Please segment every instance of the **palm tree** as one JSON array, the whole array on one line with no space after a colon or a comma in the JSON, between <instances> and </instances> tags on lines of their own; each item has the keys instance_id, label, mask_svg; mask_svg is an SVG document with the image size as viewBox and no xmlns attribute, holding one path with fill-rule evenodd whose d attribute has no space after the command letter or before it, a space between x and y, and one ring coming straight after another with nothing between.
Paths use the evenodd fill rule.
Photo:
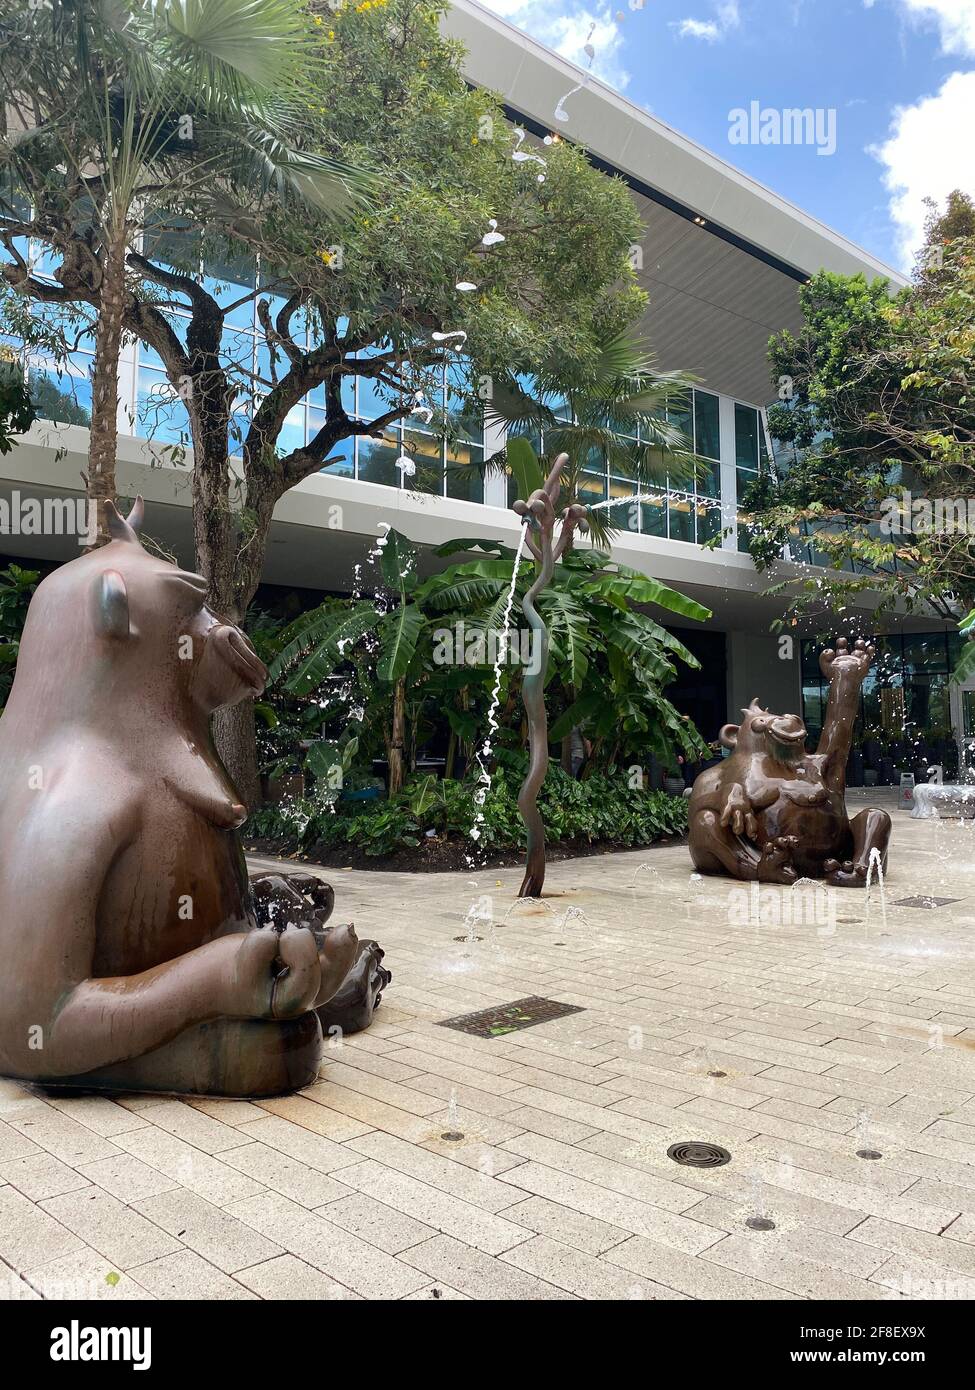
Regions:
<instances>
[{"instance_id":1,"label":"palm tree","mask_svg":"<svg viewBox=\"0 0 975 1390\"><path fill-rule=\"evenodd\" d=\"M45 199L60 198L76 207L80 226L88 224L89 271L98 288L87 491L101 518L101 501L114 497L117 439L118 367L125 310L127 255L154 208L190 200L209 202L212 225L230 224L264 192L338 210L369 187L368 175L322 155L301 150L299 136L316 65L316 28L302 0L62 0L50 6L17 6L17 15L0 18L0 38L5 54L0 100L9 115L0 148L0 165L43 217Z\"/></svg>"},{"instance_id":2,"label":"palm tree","mask_svg":"<svg viewBox=\"0 0 975 1390\"><path fill-rule=\"evenodd\" d=\"M679 371L658 373L646 346L625 331L606 338L595 359L584 365L567 364L556 352L544 369L534 374L530 392L517 375L492 376L492 398L485 410L485 421L508 429L508 445L488 464L514 474L523 498L539 487L557 455L567 455L561 474L562 505L591 504L591 490L586 487L586 474L595 472L630 479L640 488L693 479L697 465L692 442L671 416L688 411L694 377ZM595 543L605 546L614 532L608 508L589 513L588 522ZM537 470L530 464L530 455L513 443L523 437L542 445Z\"/></svg>"}]
</instances>

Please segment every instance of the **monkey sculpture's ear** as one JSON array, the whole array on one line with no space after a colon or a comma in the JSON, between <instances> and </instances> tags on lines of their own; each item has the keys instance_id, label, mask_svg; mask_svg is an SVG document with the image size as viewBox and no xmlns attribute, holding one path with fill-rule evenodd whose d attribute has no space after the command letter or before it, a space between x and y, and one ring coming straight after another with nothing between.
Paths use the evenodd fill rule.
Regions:
<instances>
[{"instance_id":1,"label":"monkey sculpture's ear","mask_svg":"<svg viewBox=\"0 0 975 1390\"><path fill-rule=\"evenodd\" d=\"M721 744L725 747L731 749L736 748L738 735L740 726L732 724L726 724L721 729L718 737Z\"/></svg>"},{"instance_id":2,"label":"monkey sculpture's ear","mask_svg":"<svg viewBox=\"0 0 975 1390\"><path fill-rule=\"evenodd\" d=\"M91 595L92 615L97 636L109 639L127 639L130 634L129 609L126 586L123 576L116 570L107 570L95 579Z\"/></svg>"},{"instance_id":3,"label":"monkey sculpture's ear","mask_svg":"<svg viewBox=\"0 0 975 1390\"><path fill-rule=\"evenodd\" d=\"M136 500L127 518L122 518L111 500L104 500L103 511L111 540L120 540L138 544L138 532L143 524L144 514L144 503L140 495Z\"/></svg>"}]
</instances>

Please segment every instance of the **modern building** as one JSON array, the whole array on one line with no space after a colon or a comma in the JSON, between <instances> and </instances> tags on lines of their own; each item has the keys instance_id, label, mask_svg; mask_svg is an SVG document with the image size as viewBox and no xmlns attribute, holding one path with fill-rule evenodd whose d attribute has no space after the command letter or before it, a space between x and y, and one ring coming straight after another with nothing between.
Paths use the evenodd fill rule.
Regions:
<instances>
[{"instance_id":1,"label":"modern building","mask_svg":"<svg viewBox=\"0 0 975 1390\"><path fill-rule=\"evenodd\" d=\"M700 380L686 424L698 453L714 464L693 492L671 492L638 507L638 530L622 530L614 548L618 559L687 592L713 610L712 622L683 636L702 658L702 671L684 676L672 695L709 737L755 695L776 709L805 708L812 723L818 717L820 690L814 671L802 667L799 641L790 653L768 630L782 603L766 594L768 583L739 548L736 520L739 491L770 458L765 406L772 396L765 353L771 333L800 327L798 287L819 269L887 277L896 287L903 279L866 252L472 1L455 0L444 27L467 46L467 79L501 93L510 120L537 138L552 130L559 100L575 87L560 134L586 147L597 166L625 178L646 229L636 257L637 275L651 298L645 331L661 367L686 369ZM265 572L267 584L347 592L366 537L374 539L385 521L425 546L479 533L509 540L518 534L502 477L458 483L443 467L443 442L412 428L385 441L358 440L340 464L303 482L283 498L276 509ZM174 460L166 440L180 429L179 406L154 408L165 382L159 361L144 347L132 346L123 360L118 477L121 491L144 494L152 510L153 530L187 562L192 556L188 467ZM0 496L63 497L80 489L88 441L83 424L37 423L24 442L0 460ZM0 551L18 558L64 559L72 553L72 538L0 535ZM395 467L403 448L435 465L436 488L421 493ZM313 396L294 411L287 425L296 444L322 420L321 406ZM82 344L70 368L70 388L83 412L89 360ZM251 302L234 328L259 358L263 345ZM592 500L633 494L626 480L592 476ZM473 462L502 442L475 430L463 452ZM329 529L330 507L342 506L343 529ZM718 549L702 550L701 542L728 528ZM233 268L206 267L216 279L233 278ZM51 389L64 393L67 384L49 372ZM953 712L960 733L964 712L956 696ZM372 418L364 393L353 408ZM914 673L899 647L905 682Z\"/></svg>"}]
</instances>

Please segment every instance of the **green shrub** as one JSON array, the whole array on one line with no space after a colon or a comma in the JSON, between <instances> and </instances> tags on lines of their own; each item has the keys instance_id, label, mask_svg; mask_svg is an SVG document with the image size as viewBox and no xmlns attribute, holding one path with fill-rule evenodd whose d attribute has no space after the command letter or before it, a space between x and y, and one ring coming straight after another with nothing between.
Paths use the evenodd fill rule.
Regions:
<instances>
[{"instance_id":1,"label":"green shrub","mask_svg":"<svg viewBox=\"0 0 975 1390\"><path fill-rule=\"evenodd\" d=\"M248 822L244 833L256 838L288 839L309 847L362 849L368 856L385 857L402 848L417 848L429 830L449 838L468 839L475 822L474 781L442 780L426 776L412 780L395 799L374 803L338 802L332 810L309 799L293 800L257 811ZM553 765L539 795L539 806L550 843L607 843L630 847L649 844L665 835L683 834L688 826L686 799L629 787L622 775L598 775L578 782ZM516 804L523 773L522 769L498 768L484 804L480 843L497 851L522 848L525 843L524 827Z\"/></svg>"}]
</instances>

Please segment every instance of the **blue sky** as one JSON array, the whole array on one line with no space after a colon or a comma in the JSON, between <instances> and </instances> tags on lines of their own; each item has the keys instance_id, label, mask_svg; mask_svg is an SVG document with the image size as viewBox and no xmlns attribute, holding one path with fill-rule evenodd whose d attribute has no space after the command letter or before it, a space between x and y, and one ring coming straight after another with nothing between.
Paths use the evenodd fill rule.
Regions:
<instances>
[{"instance_id":1,"label":"blue sky","mask_svg":"<svg viewBox=\"0 0 975 1390\"><path fill-rule=\"evenodd\" d=\"M940 199L957 186L975 195L975 0L641 0L481 0L486 6L584 68L591 63L583 45L592 43L592 72L654 114L896 267L908 268L921 235L925 195ZM824 134L835 119L835 153L820 156L814 145L729 142L731 111L750 108L753 101L765 109L821 108ZM571 123L560 127L571 138Z\"/></svg>"}]
</instances>

